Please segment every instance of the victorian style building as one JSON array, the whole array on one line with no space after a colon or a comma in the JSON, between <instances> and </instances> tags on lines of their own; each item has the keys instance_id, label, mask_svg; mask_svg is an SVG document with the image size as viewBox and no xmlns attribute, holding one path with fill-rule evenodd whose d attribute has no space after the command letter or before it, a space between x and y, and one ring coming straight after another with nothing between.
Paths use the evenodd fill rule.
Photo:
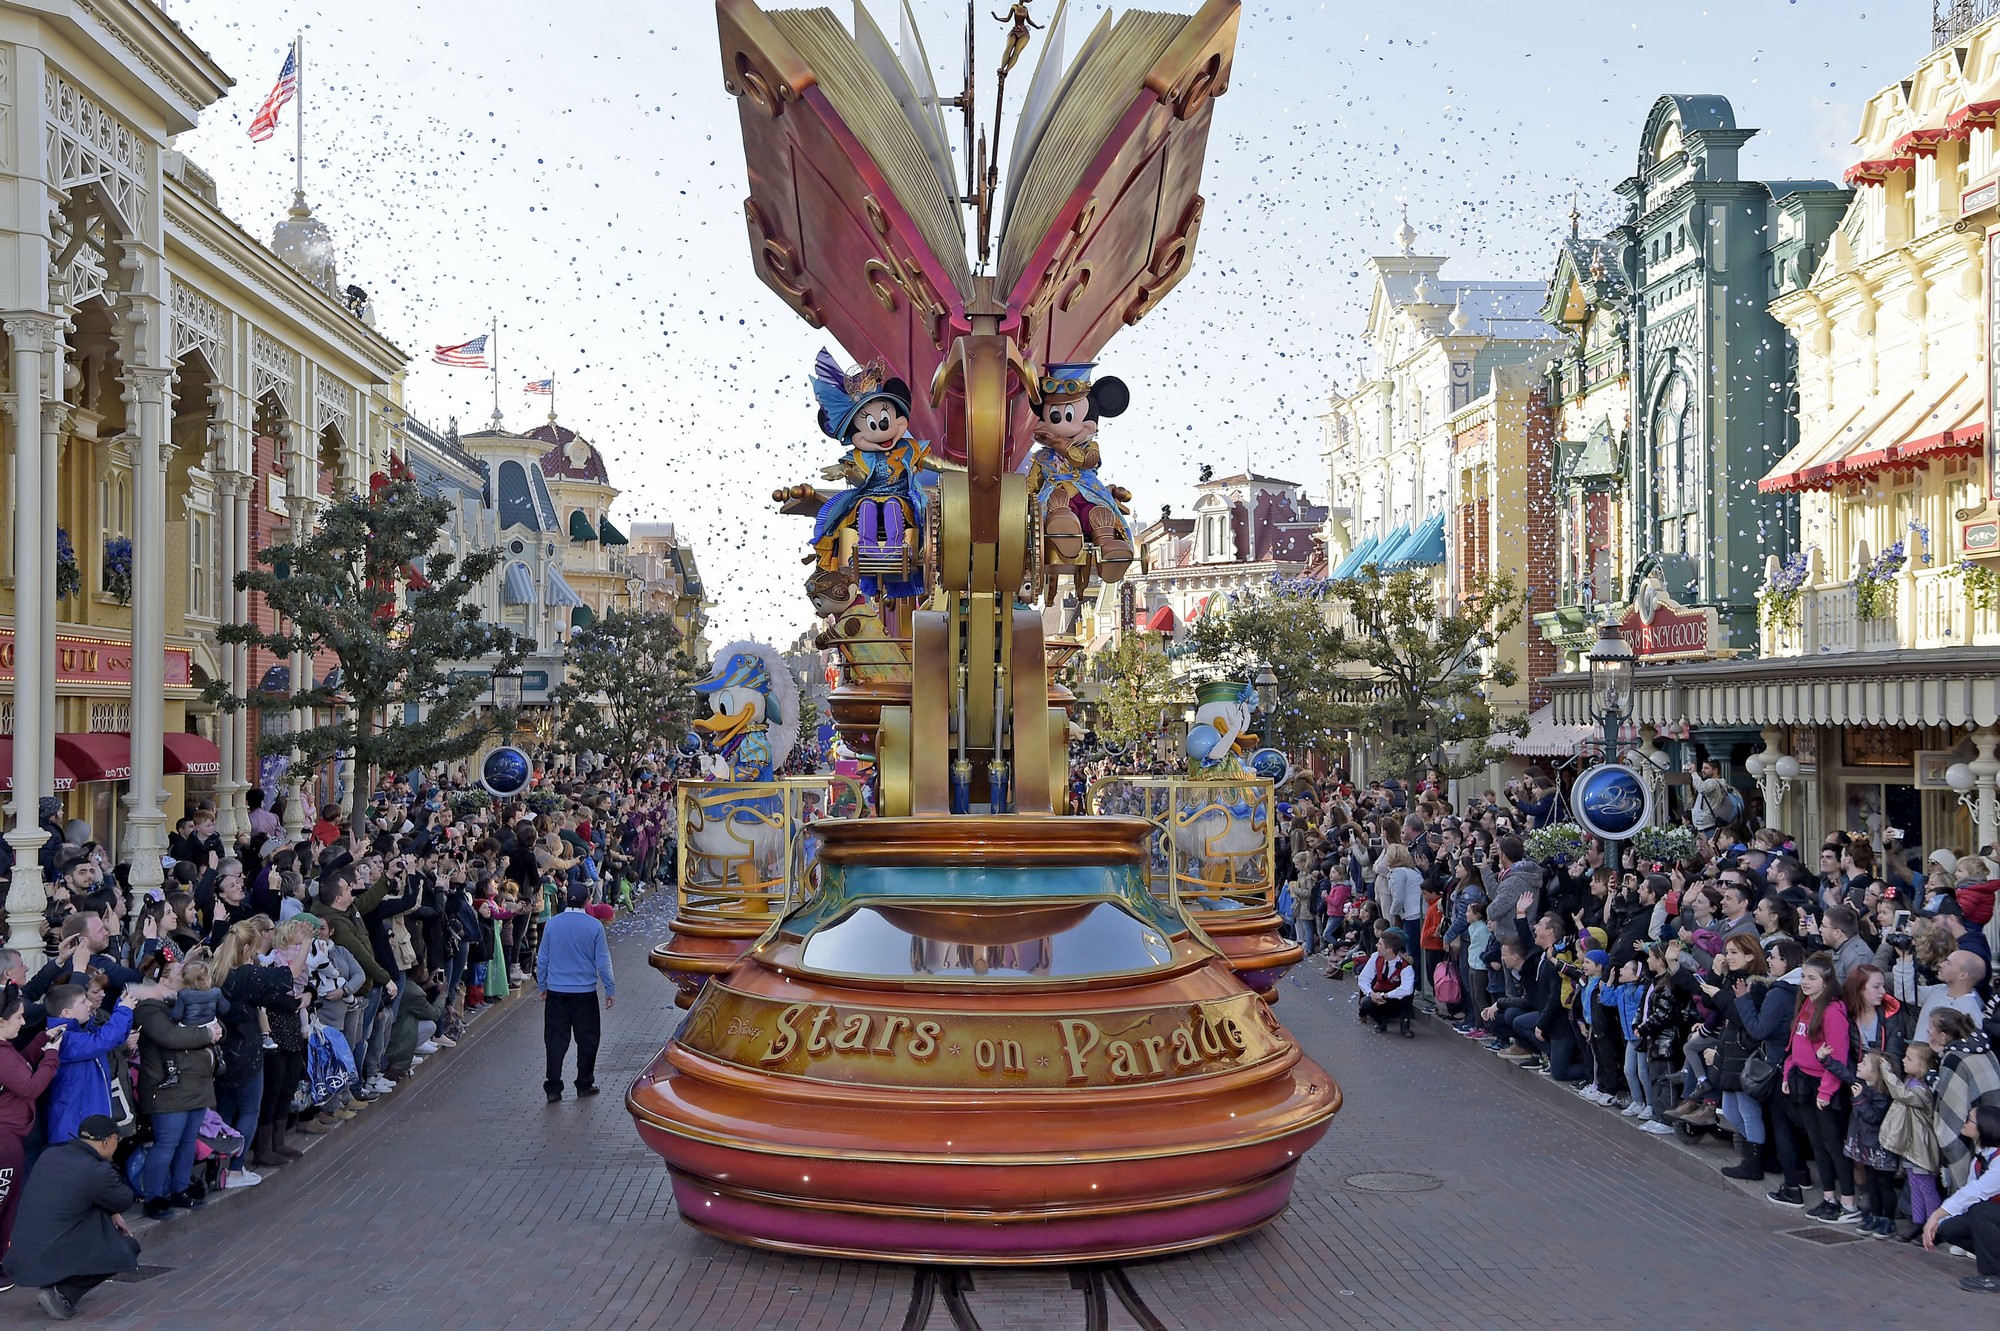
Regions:
<instances>
[{"instance_id":1,"label":"victorian style building","mask_svg":"<svg viewBox=\"0 0 2000 1331\"><path fill-rule=\"evenodd\" d=\"M1136 534L1141 560L1112 591L1120 608L1116 630L1103 612L1104 598L1096 598L1091 624L1079 626L1086 643L1109 641L1121 630L1137 628L1174 638L1201 616L1222 611L1236 598L1265 591L1274 580L1301 575L1313 561L1327 510L1309 502L1302 485L1248 471L1237 475L1200 481L1192 518L1177 519L1166 514Z\"/></svg>"},{"instance_id":2,"label":"victorian style building","mask_svg":"<svg viewBox=\"0 0 2000 1331\"><path fill-rule=\"evenodd\" d=\"M1763 493L1796 497L1801 541L1792 561L1767 560L1761 647L1770 664L1751 686L1732 680L1721 696L1761 727L1767 800L1805 830L1902 828L1911 844L1973 846L1996 841L1995 777L2000 774L2000 522L1989 384L1995 362L1996 263L2000 263L2000 160L1994 140L2000 108L2000 21L1943 33L1938 48L1864 105L1848 179L1856 193L1809 281L1772 305L1798 345L1798 442L1759 482Z\"/></svg>"},{"instance_id":3,"label":"victorian style building","mask_svg":"<svg viewBox=\"0 0 2000 1331\"><path fill-rule=\"evenodd\" d=\"M1676 746L1662 760L1677 768L1697 757L1713 758L1740 784L1748 758L1764 746L1759 726L1735 711L1689 715L1687 683L1757 649L1757 595L1768 559L1786 560L1797 546L1797 509L1790 495L1760 491L1756 483L1797 443L1797 348L1769 303L1808 281L1852 196L1834 182L1743 180L1738 155L1755 130L1739 128L1729 101L1716 95L1659 97L1641 130L1636 172L1617 187L1627 218L1599 240L1572 235L1558 255L1543 314L1566 334L1565 352L1548 370L1561 435L1552 480L1557 503L1557 605L1535 619L1540 632L1560 650L1562 671L1550 681L1552 702L1516 753L1569 754L1591 729L1582 659L1597 621L1619 619L1642 661L1640 717Z\"/></svg>"},{"instance_id":4,"label":"victorian style building","mask_svg":"<svg viewBox=\"0 0 2000 1331\"><path fill-rule=\"evenodd\" d=\"M5 565L0 580L0 679L9 685L1 717L16 865L7 903L16 938L33 939L41 907L36 803L52 793L130 856L135 888L159 885L167 821L197 792L214 798L226 833L243 824L255 719L207 711L198 692L212 678L244 691L274 667L312 668L217 646L215 626L257 612L230 583L255 550L308 523L326 495L362 483L384 447L402 353L369 327L363 298L336 285L332 242L301 199L266 249L220 211L211 180L169 146L231 82L181 29L145 0L0 6L0 249L0 329L5 333Z\"/></svg>"},{"instance_id":5,"label":"victorian style building","mask_svg":"<svg viewBox=\"0 0 2000 1331\"><path fill-rule=\"evenodd\" d=\"M1558 352L1558 333L1540 318L1541 283L1461 280L1444 278L1442 257L1415 254L1416 232L1405 221L1395 237L1397 253L1368 260L1374 283L1366 329L1373 370L1364 382L1331 397L1323 422L1330 500L1326 539L1332 580L1353 577L1370 564L1385 572L1429 571L1441 597L1453 597L1494 577L1508 574L1543 607L1549 602L1551 546L1547 477L1553 435L1541 382L1542 367ZM1553 670L1553 653L1523 626L1489 649L1518 668L1520 683L1494 703L1517 714L1529 707L1536 680ZM1365 773L1369 757L1366 737L1355 737L1353 770Z\"/></svg>"}]
</instances>

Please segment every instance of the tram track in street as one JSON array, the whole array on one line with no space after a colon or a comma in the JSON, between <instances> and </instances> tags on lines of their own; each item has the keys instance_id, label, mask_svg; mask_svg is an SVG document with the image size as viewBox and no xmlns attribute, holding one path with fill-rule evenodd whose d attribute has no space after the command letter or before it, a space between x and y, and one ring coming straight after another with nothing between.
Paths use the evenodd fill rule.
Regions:
<instances>
[{"instance_id":1,"label":"tram track in street","mask_svg":"<svg viewBox=\"0 0 2000 1331\"><path fill-rule=\"evenodd\" d=\"M955 1331L983 1331L971 1296L978 1294L976 1272L981 1269L969 1266L925 1266L913 1272L911 1300L900 1331L925 1331L941 1301ZM1142 1331L1166 1331L1166 1326L1145 1302L1121 1264L1075 1265L1067 1268L1070 1289L1083 1295L1083 1331L1112 1331L1111 1308L1113 1297ZM988 1310L1004 1319L1005 1306Z\"/></svg>"}]
</instances>

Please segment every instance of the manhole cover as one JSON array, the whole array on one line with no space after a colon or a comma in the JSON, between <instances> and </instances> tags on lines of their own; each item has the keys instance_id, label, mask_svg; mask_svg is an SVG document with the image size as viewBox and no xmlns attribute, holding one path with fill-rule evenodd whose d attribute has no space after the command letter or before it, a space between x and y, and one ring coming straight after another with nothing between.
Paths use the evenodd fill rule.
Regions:
<instances>
[{"instance_id":1,"label":"manhole cover","mask_svg":"<svg viewBox=\"0 0 2000 1331\"><path fill-rule=\"evenodd\" d=\"M1850 1230L1817 1227L1783 1232L1787 1236L1824 1246L1830 1246L1865 1240L1867 1236L1856 1231Z\"/></svg>"},{"instance_id":2,"label":"manhole cover","mask_svg":"<svg viewBox=\"0 0 2000 1331\"><path fill-rule=\"evenodd\" d=\"M174 1268L157 1265L141 1265L135 1270L118 1273L112 1277L114 1281L125 1283L137 1283L167 1274Z\"/></svg>"},{"instance_id":3,"label":"manhole cover","mask_svg":"<svg viewBox=\"0 0 2000 1331\"><path fill-rule=\"evenodd\" d=\"M1413 1193L1436 1189L1442 1186L1442 1180L1434 1176L1420 1173L1388 1171L1356 1173L1344 1179L1346 1186L1361 1191L1373 1193Z\"/></svg>"}]
</instances>

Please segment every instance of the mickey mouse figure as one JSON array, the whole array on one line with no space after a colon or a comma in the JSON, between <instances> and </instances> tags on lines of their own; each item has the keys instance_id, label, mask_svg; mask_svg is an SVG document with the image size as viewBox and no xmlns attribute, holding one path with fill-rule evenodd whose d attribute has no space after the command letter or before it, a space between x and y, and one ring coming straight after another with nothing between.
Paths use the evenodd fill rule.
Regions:
<instances>
[{"instance_id":1,"label":"mickey mouse figure","mask_svg":"<svg viewBox=\"0 0 2000 1331\"><path fill-rule=\"evenodd\" d=\"M1123 415L1131 402L1128 388L1118 377L1091 378L1096 363L1060 363L1047 366L1042 375L1033 436L1038 446L1031 456L1027 480L1042 516L1043 531L1055 563L1079 566L1079 586L1083 572L1086 536L1095 550L1098 574L1106 584L1121 581L1135 554L1124 504L1132 495L1122 487L1107 485L1096 475L1102 456L1097 440L1098 420Z\"/></svg>"},{"instance_id":2,"label":"mickey mouse figure","mask_svg":"<svg viewBox=\"0 0 2000 1331\"><path fill-rule=\"evenodd\" d=\"M902 379L889 376L880 360L845 371L824 347L817 356L811 382L819 406L818 421L824 434L849 446L847 457L822 473L826 480L846 480L850 487L826 500L817 513L812 540L819 570L836 569L852 559L863 593L879 599L916 598L924 593L924 571L908 534L923 531L933 477L929 469L929 444L909 437L910 388Z\"/></svg>"}]
</instances>

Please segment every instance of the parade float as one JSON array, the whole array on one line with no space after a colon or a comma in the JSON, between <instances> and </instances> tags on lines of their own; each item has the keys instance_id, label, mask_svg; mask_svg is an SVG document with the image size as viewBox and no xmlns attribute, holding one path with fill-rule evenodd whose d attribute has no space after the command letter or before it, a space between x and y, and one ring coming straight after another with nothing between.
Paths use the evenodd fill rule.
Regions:
<instances>
[{"instance_id":1,"label":"parade float","mask_svg":"<svg viewBox=\"0 0 2000 1331\"><path fill-rule=\"evenodd\" d=\"M766 649L735 643L706 683L702 744L728 769L683 791L683 837L697 881L660 963L692 1003L679 1030L627 1094L639 1134L667 1161L682 1217L719 1237L783 1251L911 1262L1074 1263L1184 1250L1253 1230L1285 1210L1299 1158L1325 1133L1341 1094L1257 996L1287 958L1232 959L1221 927L1269 907L1272 790L1210 724L1190 751L1191 775L1139 816L1067 816L1069 697L1052 673L1077 647L1061 593L1121 579L1134 557L1125 491L1100 476L1099 426L1125 412L1131 393L1094 363L1116 331L1145 317L1188 270L1204 207L1197 190L1214 103L1229 87L1239 0L1210 0L1192 14L1104 14L1067 59L1067 10L1052 15L1008 154L1007 204L997 217L1000 133L975 135L970 16L964 90L941 101L906 7L899 51L858 4L852 31L830 12L718 0L723 84L738 100L751 194L744 207L755 271L805 321L836 341L813 360L809 412L835 459L818 477L775 492L780 511L808 521L806 592L842 672L828 709L846 747L872 761L871 816L809 819L773 769L788 713ZM1017 3L999 64L995 108L1035 24ZM955 165L941 107L964 111L964 176ZM1186 871L1156 872L1163 836ZM1239 682L1222 702L1234 722L1247 694Z\"/></svg>"}]
</instances>

